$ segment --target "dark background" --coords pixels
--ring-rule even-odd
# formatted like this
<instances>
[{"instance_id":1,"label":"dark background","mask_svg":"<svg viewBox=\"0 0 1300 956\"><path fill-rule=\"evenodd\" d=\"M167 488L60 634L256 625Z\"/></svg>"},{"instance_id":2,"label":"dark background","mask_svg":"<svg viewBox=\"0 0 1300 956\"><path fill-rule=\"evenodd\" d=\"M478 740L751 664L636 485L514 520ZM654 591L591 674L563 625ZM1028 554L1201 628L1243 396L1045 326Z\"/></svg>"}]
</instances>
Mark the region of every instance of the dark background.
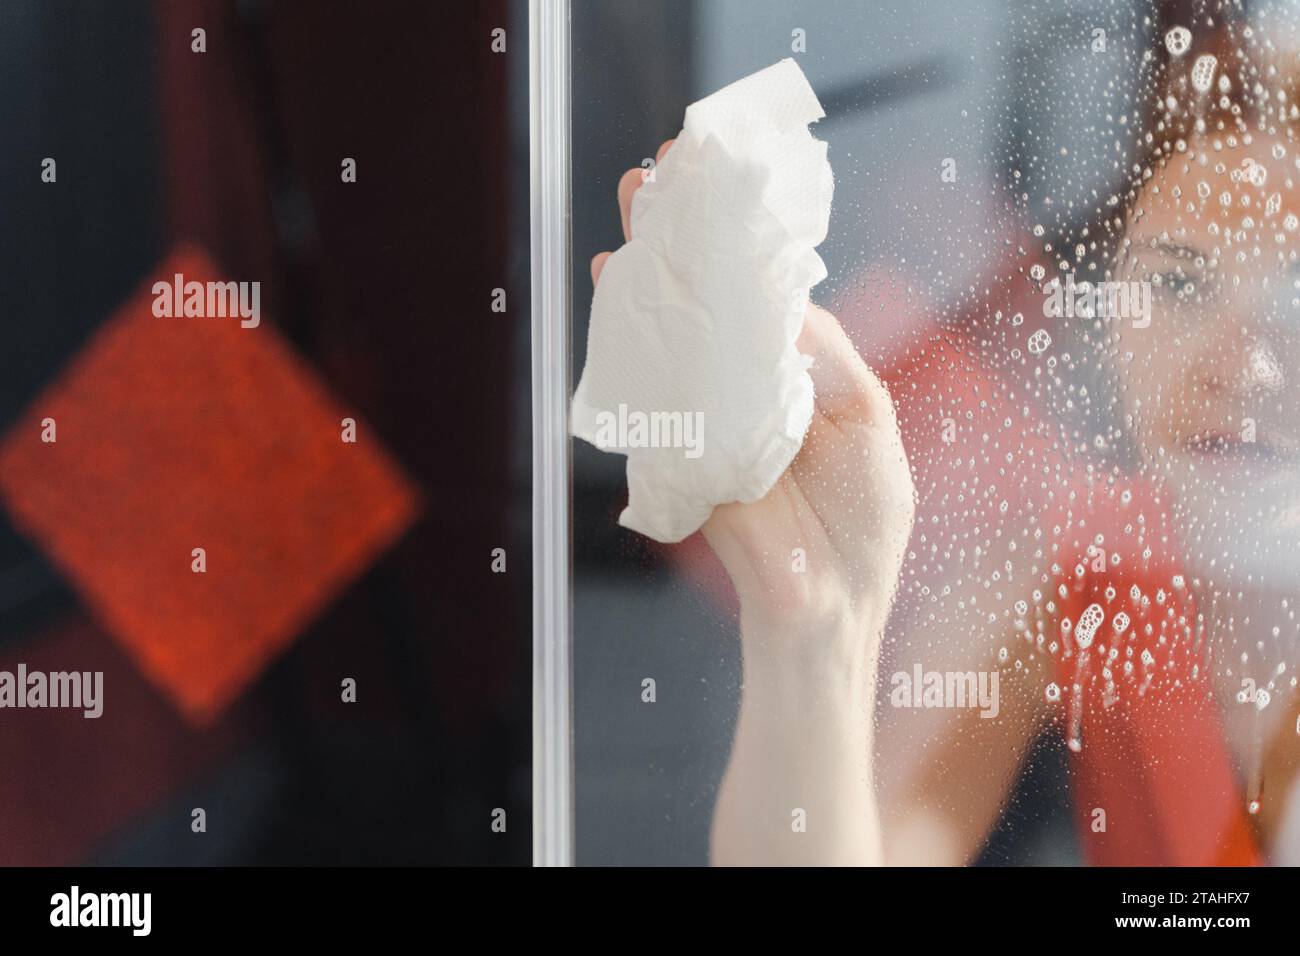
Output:
<instances>
[{"instance_id":1,"label":"dark background","mask_svg":"<svg viewBox=\"0 0 1300 956\"><path fill-rule=\"evenodd\" d=\"M260 0L4 0L0 16L0 295L7 335L0 356L0 428L7 429L159 260L182 240L198 244L231 273L262 278L264 320L282 333L332 392L357 407L424 498L420 521L327 605L212 727L191 728L142 681L113 685L145 714L127 740L95 739L91 767L46 758L84 746L94 721L50 719L39 736L0 713L1 807L2 863L526 863L530 858L529 497L527 207L526 89L527 30L525 4ZM26 656L52 640L84 640L108 676L133 667L41 550L0 519L0 650ZM342 664L366 687L351 710L334 706ZM150 775L133 772L132 753L185 753ZM189 833L189 807L205 806L212 824L202 840ZM42 188L38 169L43 156L58 157L59 186ZM339 184L339 156L358 157L358 183ZM487 573L494 547L507 547L508 573ZM190 52L190 30L207 29L207 53ZM507 28L507 53L490 52L490 32ZM507 289L508 312L490 311L491 289ZM507 810L507 832L491 832L491 812Z\"/></svg>"}]
</instances>

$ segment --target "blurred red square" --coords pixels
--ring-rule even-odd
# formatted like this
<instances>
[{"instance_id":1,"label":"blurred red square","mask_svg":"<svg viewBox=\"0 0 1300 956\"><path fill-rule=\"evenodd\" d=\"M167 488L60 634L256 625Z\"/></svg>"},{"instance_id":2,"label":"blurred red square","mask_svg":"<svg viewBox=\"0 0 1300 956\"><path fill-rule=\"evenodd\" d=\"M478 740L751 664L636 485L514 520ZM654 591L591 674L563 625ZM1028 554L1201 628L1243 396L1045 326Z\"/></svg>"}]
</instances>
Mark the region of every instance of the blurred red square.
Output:
<instances>
[{"instance_id":1,"label":"blurred red square","mask_svg":"<svg viewBox=\"0 0 1300 956\"><path fill-rule=\"evenodd\" d=\"M343 442L341 420L359 416L330 396L322 383L264 319L257 328L242 328L239 318L154 316L154 281L250 280L255 277L223 276L202 253L187 249L171 256L107 322L51 387L35 400L0 445L0 490L17 526L43 549L142 670L195 723L211 721L341 591L411 523L417 494L363 422L358 424L356 443ZM55 419L57 442L42 442L42 419ZM191 570L194 548L206 550L206 573Z\"/></svg>"}]
</instances>

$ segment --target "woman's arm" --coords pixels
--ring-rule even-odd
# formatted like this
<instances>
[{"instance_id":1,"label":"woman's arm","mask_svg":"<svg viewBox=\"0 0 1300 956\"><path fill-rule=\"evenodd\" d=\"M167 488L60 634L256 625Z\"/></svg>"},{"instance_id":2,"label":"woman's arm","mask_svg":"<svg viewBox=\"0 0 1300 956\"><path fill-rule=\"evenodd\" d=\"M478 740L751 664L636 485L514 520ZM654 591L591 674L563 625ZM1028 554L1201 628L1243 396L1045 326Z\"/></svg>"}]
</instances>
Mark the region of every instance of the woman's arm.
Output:
<instances>
[{"instance_id":1,"label":"woman's arm","mask_svg":"<svg viewBox=\"0 0 1300 956\"><path fill-rule=\"evenodd\" d=\"M876 617L862 618L846 613L841 617L806 623L742 620L744 667L743 695L730 761L719 792L712 828L712 860L715 865L878 865L883 859L871 768L875 655L881 623Z\"/></svg>"},{"instance_id":2,"label":"woman's arm","mask_svg":"<svg viewBox=\"0 0 1300 956\"><path fill-rule=\"evenodd\" d=\"M816 400L812 420L798 455L770 492L757 502L719 505L702 530L736 587L741 609L744 679L740 716L730 762L715 813L712 856L716 863L795 864L880 863L881 853L871 774L872 710L880 637L897 584L914 512L914 488L888 392L858 355L834 316L810 304L797 345L810 358ZM633 168L620 181L618 193L626 238L630 239L630 206L642 172ZM592 279L598 282L608 252L592 259Z\"/></svg>"},{"instance_id":3,"label":"woman's arm","mask_svg":"<svg viewBox=\"0 0 1300 956\"><path fill-rule=\"evenodd\" d=\"M800 352L812 356L817 408L802 449L779 483L760 502L720 506L702 530L729 573L740 598L744 684L735 741L715 811L712 856L716 864L879 864L882 854L871 761L876 668L882 632L894 594L913 517L913 487L888 393L858 356L833 316L812 305L799 341Z\"/></svg>"}]
</instances>

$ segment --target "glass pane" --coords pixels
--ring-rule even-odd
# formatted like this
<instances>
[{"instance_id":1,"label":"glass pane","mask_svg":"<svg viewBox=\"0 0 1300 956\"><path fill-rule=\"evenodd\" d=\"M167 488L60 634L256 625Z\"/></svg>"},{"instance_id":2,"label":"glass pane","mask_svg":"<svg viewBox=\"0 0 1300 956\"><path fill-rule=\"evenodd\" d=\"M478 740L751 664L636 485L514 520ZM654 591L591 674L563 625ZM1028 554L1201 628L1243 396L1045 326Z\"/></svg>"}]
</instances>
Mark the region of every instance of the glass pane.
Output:
<instances>
[{"instance_id":1,"label":"glass pane","mask_svg":"<svg viewBox=\"0 0 1300 956\"><path fill-rule=\"evenodd\" d=\"M574 668L577 860L581 863L803 862L1193 864L1300 861L1300 725L1295 676L1300 588L1300 413L1293 381L1300 356L1300 275L1297 270L1300 13L1294 3L974 2L964 4L711 2L649 5L575 2L573 14L573 365L576 378L587 358L593 256L625 245L617 188L628 169L649 169L691 103L789 56L803 72L827 115L810 129L827 147L836 182L828 236L817 248L829 275L811 291L889 392L886 405L841 353L841 371L863 390L857 405L837 406L834 352L819 353L812 372L819 410L794 466L770 496L678 544L662 544L618 524L627 499L626 457L574 442ZM908 467L892 468L891 410Z\"/></svg>"}]
</instances>

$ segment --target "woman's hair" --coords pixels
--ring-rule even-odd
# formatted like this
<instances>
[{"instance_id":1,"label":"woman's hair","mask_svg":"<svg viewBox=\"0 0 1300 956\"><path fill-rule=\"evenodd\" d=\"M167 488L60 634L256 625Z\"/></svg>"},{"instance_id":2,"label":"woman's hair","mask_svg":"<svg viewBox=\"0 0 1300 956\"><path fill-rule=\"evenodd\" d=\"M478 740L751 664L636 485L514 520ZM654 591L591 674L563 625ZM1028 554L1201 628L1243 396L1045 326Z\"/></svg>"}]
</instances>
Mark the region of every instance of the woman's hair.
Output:
<instances>
[{"instance_id":1,"label":"woman's hair","mask_svg":"<svg viewBox=\"0 0 1300 956\"><path fill-rule=\"evenodd\" d=\"M1122 121L1130 129L1127 164L1114 194L1098 204L1089 219L1059 239L1053 253L1063 271L1077 267L1098 279L1109 277L1125 249L1126 236L1142 212L1141 203L1150 181L1170 163L1195 151L1223 152L1224 163L1234 162L1231 151L1262 134L1300 142L1300 9L1284 4L1210 3L1199 0L1179 0L1158 5L1152 25L1153 41L1141 57L1135 82L1135 107ZM1069 252L1076 252L1077 262L1068 262Z\"/></svg>"},{"instance_id":2,"label":"woman's hair","mask_svg":"<svg viewBox=\"0 0 1300 956\"><path fill-rule=\"evenodd\" d=\"M1061 224L1038 251L1051 263L1043 282L1071 272L1090 282L1143 279L1127 273L1132 232L1159 187L1159 179L1167 164L1208 152L1211 166L1220 163L1238 168L1250 150L1241 150L1261 134L1297 142L1291 157L1300 156L1300 44L1293 43L1300 27L1300 10L1293 6L1179 0L1155 6L1150 22L1142 24L1144 36L1132 40L1146 45L1133 59L1127 111L1111 117L1115 145L1125 148L1123 165L1109 192L1100 194L1095 206L1081 220ZM1072 319L1062 333L1076 338L1102 394L1120 395L1122 364L1110 360L1122 339L1122 324L1100 316L1087 320ZM1141 456L1127 427L1110 452L1113 461L1136 461ZM1092 413L1114 415L1117 428L1125 409L1113 402Z\"/></svg>"}]
</instances>

